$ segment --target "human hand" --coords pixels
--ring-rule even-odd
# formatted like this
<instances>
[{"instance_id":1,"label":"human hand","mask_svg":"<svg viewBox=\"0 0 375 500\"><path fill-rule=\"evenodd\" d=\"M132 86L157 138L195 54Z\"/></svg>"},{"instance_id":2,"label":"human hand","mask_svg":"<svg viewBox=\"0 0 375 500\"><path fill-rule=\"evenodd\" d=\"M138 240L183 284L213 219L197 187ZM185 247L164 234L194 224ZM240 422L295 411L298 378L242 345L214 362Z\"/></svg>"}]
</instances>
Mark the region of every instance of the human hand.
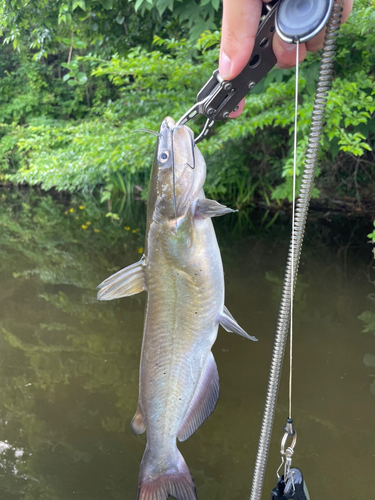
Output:
<instances>
[{"instance_id":1,"label":"human hand","mask_svg":"<svg viewBox=\"0 0 375 500\"><path fill-rule=\"evenodd\" d=\"M227 0L223 0L223 10L222 33L219 63L219 71L222 78L226 80L230 80L236 77L241 72L248 62L253 50L255 37L258 29L262 6L262 0ZM296 48L295 44L289 44L285 42L275 33L273 40L273 50L277 59L277 66L283 69L295 66L296 52ZM323 29L320 33L306 43L300 44L299 51L299 62L303 61L306 56L306 51L314 52L322 48L324 39L325 30ZM346 21L352 9L353 0L344 0L342 19L342 23ZM239 104L239 110L231 113L229 117L234 118L241 114L244 106L244 99ZM271 0L263 0L266 3Z\"/></svg>"}]
</instances>

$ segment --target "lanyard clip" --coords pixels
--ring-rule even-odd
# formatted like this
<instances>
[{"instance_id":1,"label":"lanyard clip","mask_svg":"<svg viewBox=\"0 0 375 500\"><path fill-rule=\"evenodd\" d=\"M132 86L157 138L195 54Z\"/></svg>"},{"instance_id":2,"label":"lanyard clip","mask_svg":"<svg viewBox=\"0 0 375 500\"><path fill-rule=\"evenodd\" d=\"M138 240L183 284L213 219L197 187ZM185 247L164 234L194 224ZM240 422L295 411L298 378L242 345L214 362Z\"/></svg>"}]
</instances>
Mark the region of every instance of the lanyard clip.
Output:
<instances>
[{"instance_id":1,"label":"lanyard clip","mask_svg":"<svg viewBox=\"0 0 375 500\"><path fill-rule=\"evenodd\" d=\"M277 471L277 475L279 479L279 471L284 464L284 479L286 482L289 476L292 462L292 457L294 453L294 449L297 441L297 433L293 426L293 420L289 417L284 428L284 433L283 437L281 441L281 447L280 451L282 459L282 461ZM292 439L291 445L285 449L288 437Z\"/></svg>"}]
</instances>

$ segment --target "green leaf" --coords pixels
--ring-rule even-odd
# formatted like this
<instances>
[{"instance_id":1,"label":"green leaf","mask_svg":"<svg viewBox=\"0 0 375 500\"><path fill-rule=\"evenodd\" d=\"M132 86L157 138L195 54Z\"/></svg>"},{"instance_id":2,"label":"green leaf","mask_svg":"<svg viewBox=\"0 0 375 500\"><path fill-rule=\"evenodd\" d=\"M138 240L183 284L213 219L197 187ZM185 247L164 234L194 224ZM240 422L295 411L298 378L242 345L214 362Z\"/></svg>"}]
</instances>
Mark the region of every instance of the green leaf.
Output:
<instances>
[{"instance_id":1,"label":"green leaf","mask_svg":"<svg viewBox=\"0 0 375 500\"><path fill-rule=\"evenodd\" d=\"M174 0L157 0L156 5L157 10L159 14L160 15L161 15L168 9L171 11L173 11ZM152 0L151 3L153 3Z\"/></svg>"},{"instance_id":2,"label":"green leaf","mask_svg":"<svg viewBox=\"0 0 375 500\"><path fill-rule=\"evenodd\" d=\"M65 4L62 4L59 9L60 14L61 13L64 13L69 11L69 5Z\"/></svg>"},{"instance_id":3,"label":"green leaf","mask_svg":"<svg viewBox=\"0 0 375 500\"><path fill-rule=\"evenodd\" d=\"M101 4L104 8L105 9L109 10L113 8L113 0L101 0Z\"/></svg>"},{"instance_id":4,"label":"green leaf","mask_svg":"<svg viewBox=\"0 0 375 500\"><path fill-rule=\"evenodd\" d=\"M360 320L366 325L364 329L361 331L364 333L373 333L375 336L375 313L374 313L370 311L365 311L359 315L358 318Z\"/></svg>"},{"instance_id":5,"label":"green leaf","mask_svg":"<svg viewBox=\"0 0 375 500\"><path fill-rule=\"evenodd\" d=\"M86 7L85 0L74 0L72 5L72 9L73 11L78 7L79 7L84 11L86 11Z\"/></svg>"},{"instance_id":6,"label":"green leaf","mask_svg":"<svg viewBox=\"0 0 375 500\"><path fill-rule=\"evenodd\" d=\"M77 78L80 84L84 84L86 83L88 79L86 75L87 74L82 73L78 73ZM79 76L80 75L82 76Z\"/></svg>"},{"instance_id":7,"label":"green leaf","mask_svg":"<svg viewBox=\"0 0 375 500\"><path fill-rule=\"evenodd\" d=\"M86 48L87 44L85 42L78 40L74 40L74 44L76 48L81 49L82 49Z\"/></svg>"},{"instance_id":8,"label":"green leaf","mask_svg":"<svg viewBox=\"0 0 375 500\"><path fill-rule=\"evenodd\" d=\"M135 8L136 13L139 10L142 5L144 1L145 0L136 0L134 10Z\"/></svg>"},{"instance_id":9,"label":"green leaf","mask_svg":"<svg viewBox=\"0 0 375 500\"><path fill-rule=\"evenodd\" d=\"M111 192L106 190L102 192L101 198L100 202L102 203L110 199L111 197Z\"/></svg>"},{"instance_id":10,"label":"green leaf","mask_svg":"<svg viewBox=\"0 0 375 500\"><path fill-rule=\"evenodd\" d=\"M109 211L106 215L106 217L110 217L116 220L119 220L120 218L118 214L110 212Z\"/></svg>"},{"instance_id":11,"label":"green leaf","mask_svg":"<svg viewBox=\"0 0 375 500\"><path fill-rule=\"evenodd\" d=\"M122 25L125 19L125 16L121 15L123 14L118 14L116 18L116 22L120 25Z\"/></svg>"}]
</instances>

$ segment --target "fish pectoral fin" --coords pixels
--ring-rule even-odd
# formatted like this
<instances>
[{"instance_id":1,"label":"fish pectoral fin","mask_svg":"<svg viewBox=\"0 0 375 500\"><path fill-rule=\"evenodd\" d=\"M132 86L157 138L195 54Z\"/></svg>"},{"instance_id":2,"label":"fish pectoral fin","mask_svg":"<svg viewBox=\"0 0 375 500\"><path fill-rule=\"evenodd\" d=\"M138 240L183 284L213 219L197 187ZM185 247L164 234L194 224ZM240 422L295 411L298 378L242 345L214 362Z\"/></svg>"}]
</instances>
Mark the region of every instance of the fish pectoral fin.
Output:
<instances>
[{"instance_id":1,"label":"fish pectoral fin","mask_svg":"<svg viewBox=\"0 0 375 500\"><path fill-rule=\"evenodd\" d=\"M233 317L227 308L224 306L223 312L218 315L218 323L227 331L231 333L235 333L240 335L250 340L257 341L257 338L249 335L243 330Z\"/></svg>"},{"instance_id":2,"label":"fish pectoral fin","mask_svg":"<svg viewBox=\"0 0 375 500\"><path fill-rule=\"evenodd\" d=\"M99 290L97 294L97 300L110 300L118 298L130 296L141 292L147 290L146 275L146 258L144 255L141 260L117 272L105 280L98 286Z\"/></svg>"},{"instance_id":3,"label":"fish pectoral fin","mask_svg":"<svg viewBox=\"0 0 375 500\"><path fill-rule=\"evenodd\" d=\"M145 425L142 412L140 408L140 405L138 404L137 410L132 420L131 424L131 428L134 434L139 435L144 433L146 429L146 425Z\"/></svg>"},{"instance_id":4,"label":"fish pectoral fin","mask_svg":"<svg viewBox=\"0 0 375 500\"><path fill-rule=\"evenodd\" d=\"M216 364L212 352L210 352L207 358L206 364L202 372L192 400L183 421L177 436L180 441L184 441L190 437L198 428L211 414L216 406L219 395L219 378Z\"/></svg>"},{"instance_id":5,"label":"fish pectoral fin","mask_svg":"<svg viewBox=\"0 0 375 500\"><path fill-rule=\"evenodd\" d=\"M234 210L227 207L221 204L214 200L203 198L197 200L195 211L195 219L202 219L220 216L230 213L236 212L239 210Z\"/></svg>"}]
</instances>

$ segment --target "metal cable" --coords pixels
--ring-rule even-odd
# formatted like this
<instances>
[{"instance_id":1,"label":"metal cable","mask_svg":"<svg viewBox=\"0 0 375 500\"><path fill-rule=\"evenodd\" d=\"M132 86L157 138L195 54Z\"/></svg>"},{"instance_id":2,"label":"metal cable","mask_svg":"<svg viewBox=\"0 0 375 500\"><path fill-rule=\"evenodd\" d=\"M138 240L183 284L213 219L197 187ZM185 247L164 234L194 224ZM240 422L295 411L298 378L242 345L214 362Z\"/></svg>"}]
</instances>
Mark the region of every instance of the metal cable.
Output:
<instances>
[{"instance_id":1,"label":"metal cable","mask_svg":"<svg viewBox=\"0 0 375 500\"><path fill-rule=\"evenodd\" d=\"M295 242L295 223L294 225L295 218L296 196L296 178L297 156L298 117L298 99L299 77L299 40L296 43L296 63L295 86L295 109L294 122L293 171L293 180L292 203L292 242ZM289 419L292 419L292 389L293 367L293 317L294 295L294 287L291 285L290 294L290 299L289 344L289 408L288 413ZM294 261L294 245L291 245L291 260Z\"/></svg>"},{"instance_id":2,"label":"metal cable","mask_svg":"<svg viewBox=\"0 0 375 500\"><path fill-rule=\"evenodd\" d=\"M291 291L295 286L307 216L322 132L328 91L330 90L337 38L342 12L343 0L334 4L330 19L327 25L312 116L304 169L299 196L297 202L294 226L294 256L292 260L293 239L290 243L279 313L271 364L265 405L255 466L250 500L260 500L261 496L271 437L281 373L290 316Z\"/></svg>"}]
</instances>

